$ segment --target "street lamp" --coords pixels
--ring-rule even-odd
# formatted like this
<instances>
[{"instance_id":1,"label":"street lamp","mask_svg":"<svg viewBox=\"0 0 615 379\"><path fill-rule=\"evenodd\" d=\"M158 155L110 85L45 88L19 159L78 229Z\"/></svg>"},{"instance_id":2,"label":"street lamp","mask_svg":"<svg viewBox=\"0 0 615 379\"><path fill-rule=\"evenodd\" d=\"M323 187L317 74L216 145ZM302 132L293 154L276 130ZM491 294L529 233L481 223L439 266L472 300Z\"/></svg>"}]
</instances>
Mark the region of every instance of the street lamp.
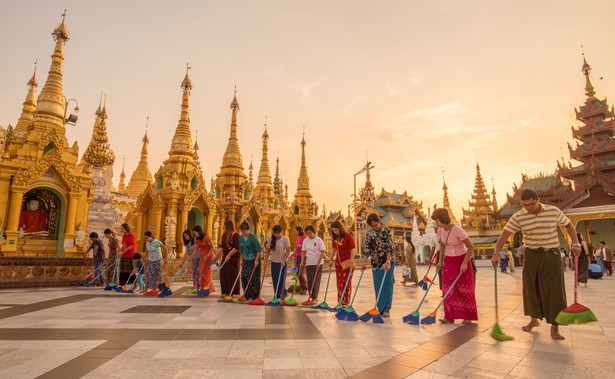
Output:
<instances>
[{"instance_id":1,"label":"street lamp","mask_svg":"<svg viewBox=\"0 0 615 379\"><path fill-rule=\"evenodd\" d=\"M357 205L358 201L356 192L357 188L356 181L356 177L369 169L372 169L376 166L371 166L371 162L368 161L364 167L356 173L354 175L354 189L353 196L354 214L355 236L357 240L357 250L360 257L361 253L360 237L358 233L357 216L357 210L358 206Z\"/></svg>"},{"instance_id":2,"label":"street lamp","mask_svg":"<svg viewBox=\"0 0 615 379\"><path fill-rule=\"evenodd\" d=\"M67 118L67 112L68 106L71 101L74 101L76 105L74 109L75 113L79 113L79 108L77 100L72 98L67 100L65 96L64 98L65 102L65 106L64 119L65 124L69 124L75 126L78 119L78 116L74 114L69 114Z\"/></svg>"}]
</instances>

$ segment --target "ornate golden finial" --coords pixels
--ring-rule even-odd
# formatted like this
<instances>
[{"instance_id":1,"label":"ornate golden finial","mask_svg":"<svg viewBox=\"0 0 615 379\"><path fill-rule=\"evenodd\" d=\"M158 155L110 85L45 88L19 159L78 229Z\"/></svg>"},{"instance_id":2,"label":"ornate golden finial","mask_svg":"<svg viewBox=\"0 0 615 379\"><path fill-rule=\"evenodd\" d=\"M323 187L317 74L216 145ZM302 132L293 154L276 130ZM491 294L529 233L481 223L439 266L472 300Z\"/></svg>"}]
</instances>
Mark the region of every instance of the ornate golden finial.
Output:
<instances>
[{"instance_id":1,"label":"ornate golden finial","mask_svg":"<svg viewBox=\"0 0 615 379\"><path fill-rule=\"evenodd\" d=\"M122 166L122 170L119 177L120 177L120 180L118 186L118 192L124 192L125 188L126 190L125 180L126 176L125 171L125 157L124 155L122 159L123 161Z\"/></svg>"},{"instance_id":2,"label":"ornate golden finial","mask_svg":"<svg viewBox=\"0 0 615 379\"><path fill-rule=\"evenodd\" d=\"M34 70L33 74L31 78L28 82L27 85L33 87L38 87L38 83L36 78L37 64L38 60L35 60L34 65Z\"/></svg>"},{"instance_id":3,"label":"ornate golden finial","mask_svg":"<svg viewBox=\"0 0 615 379\"><path fill-rule=\"evenodd\" d=\"M142 142L142 148L139 162L137 167L131 176L130 180L126 188L126 193L132 197L137 197L142 194L149 182L153 182L153 177L149 168L148 161L148 151L147 146L149 142L148 134L149 116L146 116L146 130Z\"/></svg>"},{"instance_id":4,"label":"ornate golden finial","mask_svg":"<svg viewBox=\"0 0 615 379\"><path fill-rule=\"evenodd\" d=\"M195 141L193 149L195 152L199 150L198 141L198 130L195 130Z\"/></svg>"},{"instance_id":5,"label":"ornate golden finial","mask_svg":"<svg viewBox=\"0 0 615 379\"><path fill-rule=\"evenodd\" d=\"M582 72L585 77L586 80L585 93L587 97L586 102L596 99L595 95L595 91L589 76L591 72L591 66L587 63L584 52L583 47L583 45L581 45L583 60Z\"/></svg>"},{"instance_id":6,"label":"ornate golden finial","mask_svg":"<svg viewBox=\"0 0 615 379\"><path fill-rule=\"evenodd\" d=\"M190 92L192 88L192 83L188 75L190 67L187 63L186 68L186 75L182 82L181 87L183 89L180 116L171 144L169 152L169 158L164 164L171 162L178 163L182 160L183 164L187 163L182 159L188 159L190 165L194 164L192 160L194 155L190 123L189 108Z\"/></svg>"},{"instance_id":7,"label":"ornate golden finial","mask_svg":"<svg viewBox=\"0 0 615 379\"><path fill-rule=\"evenodd\" d=\"M148 135L149 117L150 116L146 116L146 130L144 136L142 140L142 142L144 145L149 143Z\"/></svg>"},{"instance_id":8,"label":"ornate golden finial","mask_svg":"<svg viewBox=\"0 0 615 379\"><path fill-rule=\"evenodd\" d=\"M273 182L274 194L279 197L282 193L282 184L280 176L279 167L279 152L278 150L276 161L276 167L275 174Z\"/></svg>"},{"instance_id":9,"label":"ornate golden finial","mask_svg":"<svg viewBox=\"0 0 615 379\"><path fill-rule=\"evenodd\" d=\"M311 197L309 183L309 178L307 170L306 156L305 149L306 145L305 136L305 125L301 142L301 166L299 175L298 180L297 192L294 198L301 197L310 198L311 203Z\"/></svg>"},{"instance_id":10,"label":"ornate golden finial","mask_svg":"<svg viewBox=\"0 0 615 379\"><path fill-rule=\"evenodd\" d=\"M267 116L265 116L264 130L262 138L262 154L261 163L258 175L257 184L254 191L256 195L260 197L264 204L271 206L273 203L273 199L275 195L275 190L273 186L269 164L268 155L268 147L269 135L267 131Z\"/></svg>"},{"instance_id":11,"label":"ornate golden finial","mask_svg":"<svg viewBox=\"0 0 615 379\"><path fill-rule=\"evenodd\" d=\"M267 131L267 115L265 115L264 130L264 131L262 136L263 140L264 145L269 139L269 135Z\"/></svg>"},{"instance_id":12,"label":"ornate golden finial","mask_svg":"<svg viewBox=\"0 0 615 379\"><path fill-rule=\"evenodd\" d=\"M192 88L192 83L190 78L189 77L189 71L191 68L192 67L188 64L190 63L186 63L186 72L185 77L181 84L180 88L191 90Z\"/></svg>"},{"instance_id":13,"label":"ornate golden finial","mask_svg":"<svg viewBox=\"0 0 615 379\"><path fill-rule=\"evenodd\" d=\"M116 159L108 141L106 122L106 112L103 106L103 111L98 115L93 128L92 137L90 142L84 153L83 160L90 165L97 167L106 167L112 165Z\"/></svg>"},{"instance_id":14,"label":"ornate golden finial","mask_svg":"<svg viewBox=\"0 0 615 379\"><path fill-rule=\"evenodd\" d=\"M101 117L105 119L107 119L106 104L106 99L107 95L105 92L104 97L101 112Z\"/></svg>"},{"instance_id":15,"label":"ornate golden finial","mask_svg":"<svg viewBox=\"0 0 615 379\"><path fill-rule=\"evenodd\" d=\"M65 25L65 19L67 11L66 8L62 14L62 21L60 25L54 29L53 33L51 34L53 35L55 40L61 39L65 41L69 40L69 35L67 29Z\"/></svg>"}]
</instances>

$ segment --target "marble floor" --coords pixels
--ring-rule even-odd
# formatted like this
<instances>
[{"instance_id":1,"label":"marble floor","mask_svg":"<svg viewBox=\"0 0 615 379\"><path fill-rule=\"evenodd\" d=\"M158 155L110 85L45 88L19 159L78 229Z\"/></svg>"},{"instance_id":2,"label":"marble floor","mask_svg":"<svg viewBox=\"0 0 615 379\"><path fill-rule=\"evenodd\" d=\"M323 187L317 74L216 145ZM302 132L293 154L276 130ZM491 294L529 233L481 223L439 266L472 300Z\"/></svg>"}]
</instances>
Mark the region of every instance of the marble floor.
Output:
<instances>
[{"instance_id":1,"label":"marble floor","mask_svg":"<svg viewBox=\"0 0 615 379\"><path fill-rule=\"evenodd\" d=\"M615 316L610 309L615 302L614 279L590 280L589 288L580 288L580 302L592 309L599 319L597 323L561 328L566 341L551 341L548 325L543 324L532 333L522 332L520 328L527 320L522 311L520 273L498 275L501 327L515 340L498 343L489 336L494 320L493 269L479 267L477 278L477 296L480 322L470 325L433 325L413 326L402 323L401 317L415 310L423 294L423 290L400 284L401 272L397 271L392 316L384 324L338 321L331 312L291 307L252 306L219 302L215 293L206 298L184 295L188 283L174 283L172 297L154 298L79 287L0 290L0 378L263 378L458 378L590 378L613 377L615 368ZM360 315L373 307L374 295L371 273L367 273L363 279L354 305ZM433 289L421 310L422 317L428 315L439 303L439 293ZM273 294L271 278L266 278L262 297L267 301ZM330 305L335 305L335 291L332 277L327 299ZM567 283L572 283L572 272L566 272ZM323 275L322 292L328 276ZM419 267L419 274L423 274L427 267ZM572 300L572 288L568 288L568 297ZM297 296L300 303L306 296Z\"/></svg>"}]
</instances>

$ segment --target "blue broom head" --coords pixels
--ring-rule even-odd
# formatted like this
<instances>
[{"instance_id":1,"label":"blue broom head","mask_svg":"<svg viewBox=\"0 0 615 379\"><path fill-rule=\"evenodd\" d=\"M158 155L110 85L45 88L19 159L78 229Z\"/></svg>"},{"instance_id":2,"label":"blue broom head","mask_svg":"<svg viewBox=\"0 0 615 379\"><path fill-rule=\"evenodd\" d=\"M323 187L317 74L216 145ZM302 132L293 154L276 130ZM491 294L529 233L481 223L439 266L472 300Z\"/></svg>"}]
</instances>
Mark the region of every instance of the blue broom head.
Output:
<instances>
[{"instance_id":1,"label":"blue broom head","mask_svg":"<svg viewBox=\"0 0 615 379\"><path fill-rule=\"evenodd\" d=\"M164 290L160 292L158 296L161 298L163 298L172 295L172 291L169 287L169 289Z\"/></svg>"},{"instance_id":2,"label":"blue broom head","mask_svg":"<svg viewBox=\"0 0 615 379\"><path fill-rule=\"evenodd\" d=\"M117 292L119 293L122 292L122 287L120 286L114 286L113 289Z\"/></svg>"},{"instance_id":3,"label":"blue broom head","mask_svg":"<svg viewBox=\"0 0 615 379\"><path fill-rule=\"evenodd\" d=\"M198 295L196 296L204 297L209 296L210 292L209 289L207 289L201 288L203 289L199 289L196 294Z\"/></svg>"},{"instance_id":4,"label":"blue broom head","mask_svg":"<svg viewBox=\"0 0 615 379\"><path fill-rule=\"evenodd\" d=\"M419 312L417 311L415 311L403 317L403 322L405 323L409 323L417 325L419 320ZM416 323L412 323L411 321L416 319Z\"/></svg>"},{"instance_id":5,"label":"blue broom head","mask_svg":"<svg viewBox=\"0 0 615 379\"><path fill-rule=\"evenodd\" d=\"M163 283L159 283L158 288L160 291L164 291L166 289L170 287L166 282L161 282Z\"/></svg>"},{"instance_id":6,"label":"blue broom head","mask_svg":"<svg viewBox=\"0 0 615 379\"><path fill-rule=\"evenodd\" d=\"M313 306L314 309L323 310L328 310L330 309L327 303L325 302L323 302L317 305Z\"/></svg>"},{"instance_id":7,"label":"blue broom head","mask_svg":"<svg viewBox=\"0 0 615 379\"><path fill-rule=\"evenodd\" d=\"M107 284L104 289L105 291L109 291L117 287L112 281L111 283Z\"/></svg>"},{"instance_id":8,"label":"blue broom head","mask_svg":"<svg viewBox=\"0 0 615 379\"><path fill-rule=\"evenodd\" d=\"M328 309L331 312L338 312L343 309L342 305L340 304L339 303L336 307L332 307Z\"/></svg>"},{"instance_id":9,"label":"blue broom head","mask_svg":"<svg viewBox=\"0 0 615 379\"><path fill-rule=\"evenodd\" d=\"M359 317L357 313L355 312L350 312L352 313L348 313L345 320L348 321L358 321L359 319Z\"/></svg>"},{"instance_id":10,"label":"blue broom head","mask_svg":"<svg viewBox=\"0 0 615 379\"><path fill-rule=\"evenodd\" d=\"M342 309L336 313L335 317L339 320L345 320L347 316L347 312L343 309Z\"/></svg>"},{"instance_id":11,"label":"blue broom head","mask_svg":"<svg viewBox=\"0 0 615 379\"><path fill-rule=\"evenodd\" d=\"M282 306L281 302L276 298L274 298L265 305L270 306Z\"/></svg>"},{"instance_id":12,"label":"blue broom head","mask_svg":"<svg viewBox=\"0 0 615 379\"><path fill-rule=\"evenodd\" d=\"M430 315L421 320L420 323L424 325L434 324L436 320L435 314L434 316Z\"/></svg>"},{"instance_id":13,"label":"blue broom head","mask_svg":"<svg viewBox=\"0 0 615 379\"><path fill-rule=\"evenodd\" d=\"M424 279L418 282L420 283L417 283L417 286L421 288L426 291L428 289L428 285L426 281Z\"/></svg>"},{"instance_id":14,"label":"blue broom head","mask_svg":"<svg viewBox=\"0 0 615 379\"><path fill-rule=\"evenodd\" d=\"M373 316L368 312L367 312L359 317L359 319L363 322L367 322L371 320L374 316Z\"/></svg>"},{"instance_id":15,"label":"blue broom head","mask_svg":"<svg viewBox=\"0 0 615 379\"><path fill-rule=\"evenodd\" d=\"M383 317L381 315L377 315L372 318L372 320L374 323L378 323L380 324L384 323Z\"/></svg>"},{"instance_id":16,"label":"blue broom head","mask_svg":"<svg viewBox=\"0 0 615 379\"><path fill-rule=\"evenodd\" d=\"M89 283L84 284L84 287L88 287L92 284L88 282Z\"/></svg>"}]
</instances>

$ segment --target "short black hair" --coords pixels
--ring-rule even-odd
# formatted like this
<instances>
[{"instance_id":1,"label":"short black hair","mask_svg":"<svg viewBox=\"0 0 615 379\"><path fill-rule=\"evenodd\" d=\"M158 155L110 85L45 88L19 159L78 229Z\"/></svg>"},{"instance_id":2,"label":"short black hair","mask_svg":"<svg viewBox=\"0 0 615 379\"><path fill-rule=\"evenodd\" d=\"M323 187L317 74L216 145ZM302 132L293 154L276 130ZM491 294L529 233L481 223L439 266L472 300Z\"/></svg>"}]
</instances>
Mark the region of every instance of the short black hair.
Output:
<instances>
[{"instance_id":1,"label":"short black hair","mask_svg":"<svg viewBox=\"0 0 615 379\"><path fill-rule=\"evenodd\" d=\"M147 230L149 231L144 232L144 236L148 237L152 237L153 239L153 233L152 235L151 231Z\"/></svg>"},{"instance_id":2,"label":"short black hair","mask_svg":"<svg viewBox=\"0 0 615 379\"><path fill-rule=\"evenodd\" d=\"M105 229L103 233L106 235L109 234L113 234L113 231L111 229L107 228L108 229Z\"/></svg>"},{"instance_id":3,"label":"short black hair","mask_svg":"<svg viewBox=\"0 0 615 379\"><path fill-rule=\"evenodd\" d=\"M243 221L240 225L239 229L242 230L250 230L250 226L248 222L247 221Z\"/></svg>"},{"instance_id":4,"label":"short black hair","mask_svg":"<svg viewBox=\"0 0 615 379\"><path fill-rule=\"evenodd\" d=\"M90 238L95 239L93 238L97 239L99 237L97 233L95 232L91 232L89 236Z\"/></svg>"},{"instance_id":5,"label":"short black hair","mask_svg":"<svg viewBox=\"0 0 615 379\"><path fill-rule=\"evenodd\" d=\"M135 254L134 252L133 259L134 260L140 260L141 258L141 254L137 252Z\"/></svg>"},{"instance_id":6,"label":"short black hair","mask_svg":"<svg viewBox=\"0 0 615 379\"><path fill-rule=\"evenodd\" d=\"M379 216L375 213L372 213L368 215L367 219L367 223L370 227L372 223L373 222L380 222L381 220Z\"/></svg>"},{"instance_id":7,"label":"short black hair","mask_svg":"<svg viewBox=\"0 0 615 379\"><path fill-rule=\"evenodd\" d=\"M527 188L523 190L522 191L520 195L520 200L528 200L533 199L538 200L539 197L537 192L533 189Z\"/></svg>"},{"instance_id":8,"label":"short black hair","mask_svg":"<svg viewBox=\"0 0 615 379\"><path fill-rule=\"evenodd\" d=\"M298 225L298 226L295 227L295 229L297 232L299 236L303 236L305 233L304 234L304 229L302 228L303 227Z\"/></svg>"},{"instance_id":9,"label":"short black hair","mask_svg":"<svg viewBox=\"0 0 615 379\"><path fill-rule=\"evenodd\" d=\"M311 232L315 233L315 229L314 226L310 225L307 225L305 228L305 232L311 231Z\"/></svg>"},{"instance_id":10,"label":"short black hair","mask_svg":"<svg viewBox=\"0 0 615 379\"><path fill-rule=\"evenodd\" d=\"M601 244L606 245L606 243L607 242L603 241L598 242Z\"/></svg>"}]
</instances>

